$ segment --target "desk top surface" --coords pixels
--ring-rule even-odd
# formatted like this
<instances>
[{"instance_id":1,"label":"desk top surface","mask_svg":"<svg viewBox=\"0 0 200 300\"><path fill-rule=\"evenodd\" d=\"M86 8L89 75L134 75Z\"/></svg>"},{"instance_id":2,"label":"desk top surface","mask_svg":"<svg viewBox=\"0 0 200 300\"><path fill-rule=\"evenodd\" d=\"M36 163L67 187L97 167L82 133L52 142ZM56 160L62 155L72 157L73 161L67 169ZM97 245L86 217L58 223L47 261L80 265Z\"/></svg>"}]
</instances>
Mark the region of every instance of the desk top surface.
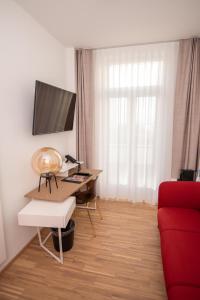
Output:
<instances>
[{"instance_id":1,"label":"desk top surface","mask_svg":"<svg viewBox=\"0 0 200 300\"><path fill-rule=\"evenodd\" d=\"M83 169L82 172L88 172L92 174L92 176L88 177L88 179L82 183L78 184L76 183L66 182L60 181L64 178L57 177L58 186L58 190L56 187L54 180L52 178L51 184L51 188L52 190L50 194L49 189L48 185L47 188L44 182L41 186L40 191L39 193L38 191L38 187L31 191L26 194L25 195L26 198L38 200L44 200L48 201L61 202L63 201L72 195L87 183L90 181L95 179L102 171L103 170L89 169Z\"/></svg>"}]
</instances>

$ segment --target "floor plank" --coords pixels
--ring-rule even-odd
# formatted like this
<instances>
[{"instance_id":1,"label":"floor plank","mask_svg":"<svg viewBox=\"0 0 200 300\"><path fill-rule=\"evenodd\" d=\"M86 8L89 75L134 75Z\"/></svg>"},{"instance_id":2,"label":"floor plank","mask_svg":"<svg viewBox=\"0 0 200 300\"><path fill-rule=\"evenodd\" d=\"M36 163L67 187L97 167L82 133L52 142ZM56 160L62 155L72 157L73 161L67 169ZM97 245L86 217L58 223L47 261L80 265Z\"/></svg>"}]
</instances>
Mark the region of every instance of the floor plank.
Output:
<instances>
[{"instance_id":1,"label":"floor plank","mask_svg":"<svg viewBox=\"0 0 200 300\"><path fill-rule=\"evenodd\" d=\"M93 237L91 228L86 211L78 210L75 214L76 227L75 242L72 250L64 253L64 265L60 265L39 248L37 239L34 240L23 252L4 272L0 274L0 300L34 300L38 299L47 300L79 300L84 299L91 300L166 300L160 252L159 235L157 227L156 212L156 208L145 204L134 204L126 202L119 202L100 200L103 217L101 221L97 212L92 213L97 235L96 239ZM52 250L52 245L51 240L47 244Z\"/></svg>"}]
</instances>

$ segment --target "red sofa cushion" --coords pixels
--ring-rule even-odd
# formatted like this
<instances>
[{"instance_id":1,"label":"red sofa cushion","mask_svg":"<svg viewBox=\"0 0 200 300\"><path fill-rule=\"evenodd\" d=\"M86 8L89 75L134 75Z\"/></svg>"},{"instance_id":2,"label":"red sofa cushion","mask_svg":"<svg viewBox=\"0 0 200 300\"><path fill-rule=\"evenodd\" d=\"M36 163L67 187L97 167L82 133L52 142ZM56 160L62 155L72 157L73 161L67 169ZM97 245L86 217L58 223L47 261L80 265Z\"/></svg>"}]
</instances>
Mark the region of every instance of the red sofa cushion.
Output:
<instances>
[{"instance_id":1,"label":"red sofa cushion","mask_svg":"<svg viewBox=\"0 0 200 300\"><path fill-rule=\"evenodd\" d=\"M185 181L181 181L175 182L177 181L173 181L169 182L165 182L161 183L159 187L158 198L158 207L176 207L187 208L200 209L200 182Z\"/></svg>"},{"instance_id":2,"label":"red sofa cushion","mask_svg":"<svg viewBox=\"0 0 200 300\"><path fill-rule=\"evenodd\" d=\"M200 234L198 233L182 231L170 230L166 230L161 233L161 243L162 253L163 265L165 276L167 289L173 286L178 285L200 286Z\"/></svg>"},{"instance_id":3,"label":"red sofa cushion","mask_svg":"<svg viewBox=\"0 0 200 300\"><path fill-rule=\"evenodd\" d=\"M159 228L161 231L166 230L183 230L188 231L199 232L200 234L200 211L192 209L178 208L163 207L158 210L158 224Z\"/></svg>"},{"instance_id":4,"label":"red sofa cushion","mask_svg":"<svg viewBox=\"0 0 200 300\"><path fill-rule=\"evenodd\" d=\"M200 298L200 287L182 286L176 286L171 288L170 288L168 292L168 298L171 300L199 300Z\"/></svg>"}]
</instances>

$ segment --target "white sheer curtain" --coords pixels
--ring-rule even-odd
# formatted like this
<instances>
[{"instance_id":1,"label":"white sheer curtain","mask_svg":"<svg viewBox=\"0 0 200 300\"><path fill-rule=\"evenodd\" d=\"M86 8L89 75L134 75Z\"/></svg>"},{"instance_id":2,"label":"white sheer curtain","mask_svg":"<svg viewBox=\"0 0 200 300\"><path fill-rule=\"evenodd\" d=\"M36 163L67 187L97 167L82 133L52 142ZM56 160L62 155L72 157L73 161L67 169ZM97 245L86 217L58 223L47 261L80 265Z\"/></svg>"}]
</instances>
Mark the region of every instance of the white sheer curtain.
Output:
<instances>
[{"instance_id":1,"label":"white sheer curtain","mask_svg":"<svg viewBox=\"0 0 200 300\"><path fill-rule=\"evenodd\" d=\"M93 148L93 162L95 166L104 170L100 180L99 188L99 192L102 197L121 198L125 198L131 201L146 201L151 203L155 203L157 199L157 189L160 182L164 180L170 179L171 167L172 140L173 106L174 90L177 60L178 41L173 43L166 43L95 50L93 53L94 73L95 127L95 132Z\"/></svg>"}]
</instances>

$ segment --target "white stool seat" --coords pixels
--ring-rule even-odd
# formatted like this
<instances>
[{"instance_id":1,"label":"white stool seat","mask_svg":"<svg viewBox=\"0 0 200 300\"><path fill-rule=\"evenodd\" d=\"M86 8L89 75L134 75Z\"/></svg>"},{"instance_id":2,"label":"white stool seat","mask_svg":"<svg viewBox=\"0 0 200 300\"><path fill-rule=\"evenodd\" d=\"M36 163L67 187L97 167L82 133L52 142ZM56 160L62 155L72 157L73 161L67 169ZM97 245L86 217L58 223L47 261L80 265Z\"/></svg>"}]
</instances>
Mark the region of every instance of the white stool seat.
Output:
<instances>
[{"instance_id":1,"label":"white stool seat","mask_svg":"<svg viewBox=\"0 0 200 300\"><path fill-rule=\"evenodd\" d=\"M18 224L24 226L48 227L62 228L66 227L68 222L71 217L76 205L75 197L68 197L65 201L61 202L56 202L37 200L33 200L28 203L18 214Z\"/></svg>"}]
</instances>

